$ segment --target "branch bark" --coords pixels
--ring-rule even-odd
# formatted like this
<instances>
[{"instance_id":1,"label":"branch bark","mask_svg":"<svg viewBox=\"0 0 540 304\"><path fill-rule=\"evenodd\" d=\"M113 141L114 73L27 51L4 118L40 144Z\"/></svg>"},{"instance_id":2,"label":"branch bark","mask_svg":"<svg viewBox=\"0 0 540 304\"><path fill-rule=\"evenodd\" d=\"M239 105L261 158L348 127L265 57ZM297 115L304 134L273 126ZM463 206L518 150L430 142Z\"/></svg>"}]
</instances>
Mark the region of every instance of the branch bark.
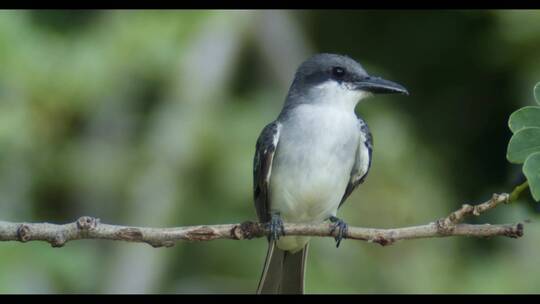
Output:
<instances>
[{"instance_id":1,"label":"branch bark","mask_svg":"<svg viewBox=\"0 0 540 304\"><path fill-rule=\"evenodd\" d=\"M0 241L46 241L54 247L60 247L69 241L84 239L100 239L135 242L143 242L155 247L172 247L176 241L207 241L221 239L243 240L267 236L269 232L266 225L249 221L237 224L190 226L186 227L162 228L132 227L100 223L99 219L87 216L83 216L74 222L61 225L46 223L16 223L0 221ZM477 216L501 204L509 202L509 193L494 194L490 200L475 206L466 204L446 217L425 225L388 229L382 229L355 227L349 227L345 238L377 243L381 245L388 245L400 240L439 237L458 236L481 237L504 236L514 238L522 237L524 228L522 223L494 225L488 224L460 224L467 217L473 215ZM312 224L300 224L284 223L285 235L329 237L335 237L337 232L330 223Z\"/></svg>"}]
</instances>

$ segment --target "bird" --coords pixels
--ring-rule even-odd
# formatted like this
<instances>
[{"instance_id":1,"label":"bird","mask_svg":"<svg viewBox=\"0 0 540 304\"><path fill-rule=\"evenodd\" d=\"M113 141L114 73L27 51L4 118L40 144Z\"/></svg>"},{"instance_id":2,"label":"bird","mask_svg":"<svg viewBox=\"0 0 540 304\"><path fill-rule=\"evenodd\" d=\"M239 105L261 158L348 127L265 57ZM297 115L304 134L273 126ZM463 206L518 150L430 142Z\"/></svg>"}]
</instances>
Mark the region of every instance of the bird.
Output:
<instances>
[{"instance_id":1,"label":"bird","mask_svg":"<svg viewBox=\"0 0 540 304\"><path fill-rule=\"evenodd\" d=\"M346 55L320 53L310 57L298 67L282 108L277 118L262 129L256 143L253 165L253 188L255 209L260 223L266 224L269 230L267 254L257 290L257 294L304 294L304 278L309 238L304 236L285 236L283 223L320 223L330 220L335 236L337 248L346 234L348 225L337 216L338 209L358 186L363 183L371 166L373 141L371 133L365 121L354 112L359 102L374 94L410 94L402 85L382 78L370 76L358 62Z\"/></svg>"}]
</instances>

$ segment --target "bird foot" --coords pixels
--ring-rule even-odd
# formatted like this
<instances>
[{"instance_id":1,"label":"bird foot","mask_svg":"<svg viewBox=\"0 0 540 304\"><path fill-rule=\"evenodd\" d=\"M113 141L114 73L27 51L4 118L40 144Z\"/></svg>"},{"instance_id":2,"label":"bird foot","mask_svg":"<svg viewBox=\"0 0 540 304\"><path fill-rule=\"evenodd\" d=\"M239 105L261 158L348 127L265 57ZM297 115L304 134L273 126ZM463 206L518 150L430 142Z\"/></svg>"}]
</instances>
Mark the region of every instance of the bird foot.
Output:
<instances>
[{"instance_id":1,"label":"bird foot","mask_svg":"<svg viewBox=\"0 0 540 304\"><path fill-rule=\"evenodd\" d=\"M285 235L285 232L283 222L279 214L280 213L272 213L270 222L267 223L268 227L270 231L268 238L269 241L278 241L281 236Z\"/></svg>"},{"instance_id":2,"label":"bird foot","mask_svg":"<svg viewBox=\"0 0 540 304\"><path fill-rule=\"evenodd\" d=\"M346 237L348 228L348 224L347 224L342 220L334 216L332 216L328 219L333 223L331 231L332 233L337 229L338 229L338 233L335 237L336 244L336 248L338 248L342 240Z\"/></svg>"}]
</instances>

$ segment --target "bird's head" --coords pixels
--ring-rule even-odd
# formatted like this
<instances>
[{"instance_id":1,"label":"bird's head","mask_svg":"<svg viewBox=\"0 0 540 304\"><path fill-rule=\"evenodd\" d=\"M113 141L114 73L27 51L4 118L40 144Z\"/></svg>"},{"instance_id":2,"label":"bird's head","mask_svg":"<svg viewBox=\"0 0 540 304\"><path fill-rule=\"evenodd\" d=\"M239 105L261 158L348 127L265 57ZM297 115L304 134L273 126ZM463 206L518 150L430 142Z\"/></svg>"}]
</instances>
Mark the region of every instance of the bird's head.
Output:
<instances>
[{"instance_id":1,"label":"bird's head","mask_svg":"<svg viewBox=\"0 0 540 304\"><path fill-rule=\"evenodd\" d=\"M408 91L401 85L381 78L368 75L361 65L350 57L341 55L322 53L313 56L301 64L297 70L293 83L290 90L290 96L300 97L305 103L307 99L311 103L321 103L338 105L353 109L360 100L373 94L403 94L408 95Z\"/></svg>"}]
</instances>

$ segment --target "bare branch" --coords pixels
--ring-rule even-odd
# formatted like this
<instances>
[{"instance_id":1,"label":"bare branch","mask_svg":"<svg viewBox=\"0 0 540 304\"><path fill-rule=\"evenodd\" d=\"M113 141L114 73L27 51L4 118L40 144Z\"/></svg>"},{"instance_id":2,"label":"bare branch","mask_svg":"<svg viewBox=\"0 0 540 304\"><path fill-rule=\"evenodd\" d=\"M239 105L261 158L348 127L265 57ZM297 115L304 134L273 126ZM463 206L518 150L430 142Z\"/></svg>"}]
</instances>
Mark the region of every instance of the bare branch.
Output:
<instances>
[{"instance_id":1,"label":"bare branch","mask_svg":"<svg viewBox=\"0 0 540 304\"><path fill-rule=\"evenodd\" d=\"M47 241L54 247L60 247L69 241L83 239L100 239L147 243L154 247L173 246L176 241L207 241L219 239L226 239L241 240L267 236L269 231L264 224L247 221L239 224L207 225L170 228L153 228L112 225L100 223L98 218L83 216L75 222L62 225L46 223L15 223L0 221L0 241ZM495 225L486 224L474 225L460 223L466 217L472 215L478 215L509 201L509 194L494 194L490 200L475 206L465 204L458 210L452 213L447 217L425 225L388 229L349 227L345 238L374 242L383 245L388 245L400 240L438 237L459 236L482 237L502 236L517 238L523 235L523 223ZM296 224L284 223L285 235L329 237L334 237L337 232L330 223L312 224Z\"/></svg>"},{"instance_id":2,"label":"bare branch","mask_svg":"<svg viewBox=\"0 0 540 304\"><path fill-rule=\"evenodd\" d=\"M478 205L473 206L466 204L462 205L460 209L452 213L447 217L438 221L441 226L450 228L454 225L462 221L466 216L473 215L478 216L482 213L489 210L494 208L498 205L502 203L509 203L510 195L506 193L501 194L493 194L492 198L485 202Z\"/></svg>"}]
</instances>

